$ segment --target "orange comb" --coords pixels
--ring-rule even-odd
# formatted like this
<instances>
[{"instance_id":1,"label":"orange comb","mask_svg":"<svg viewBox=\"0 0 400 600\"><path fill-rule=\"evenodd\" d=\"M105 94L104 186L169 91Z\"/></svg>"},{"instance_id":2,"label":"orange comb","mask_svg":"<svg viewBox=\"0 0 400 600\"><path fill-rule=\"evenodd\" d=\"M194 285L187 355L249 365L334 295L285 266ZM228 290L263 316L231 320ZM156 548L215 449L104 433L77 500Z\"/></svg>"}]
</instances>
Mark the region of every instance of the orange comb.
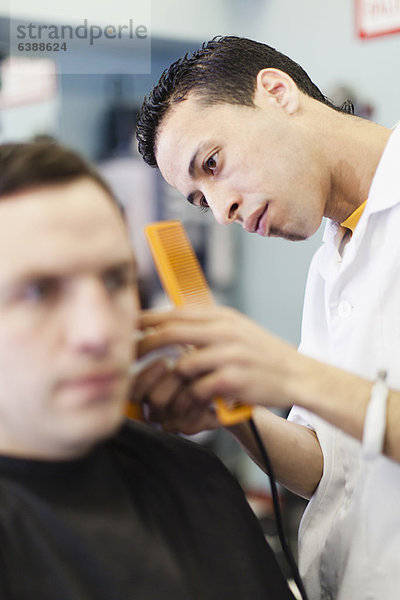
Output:
<instances>
[{"instance_id":1,"label":"orange comb","mask_svg":"<svg viewBox=\"0 0 400 600\"><path fill-rule=\"evenodd\" d=\"M165 291L175 306L209 306L214 303L212 295L197 258L182 224L178 219L153 223L145 227L145 232L160 279ZM228 426L251 418L252 412L251 407L238 403L230 406L221 398L215 398L215 408L218 419L221 423Z\"/></svg>"}]
</instances>

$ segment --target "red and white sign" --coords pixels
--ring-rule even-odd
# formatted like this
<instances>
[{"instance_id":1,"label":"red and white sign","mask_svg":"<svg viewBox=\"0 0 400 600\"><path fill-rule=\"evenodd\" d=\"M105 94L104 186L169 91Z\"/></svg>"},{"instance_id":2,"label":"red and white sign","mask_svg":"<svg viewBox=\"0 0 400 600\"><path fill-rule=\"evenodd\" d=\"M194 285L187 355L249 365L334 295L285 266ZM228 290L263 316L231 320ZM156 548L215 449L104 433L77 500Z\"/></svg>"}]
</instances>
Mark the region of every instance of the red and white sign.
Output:
<instances>
[{"instance_id":1,"label":"red and white sign","mask_svg":"<svg viewBox=\"0 0 400 600\"><path fill-rule=\"evenodd\" d=\"M400 32L400 0L355 0L356 20L357 33L360 38L371 38Z\"/></svg>"}]
</instances>

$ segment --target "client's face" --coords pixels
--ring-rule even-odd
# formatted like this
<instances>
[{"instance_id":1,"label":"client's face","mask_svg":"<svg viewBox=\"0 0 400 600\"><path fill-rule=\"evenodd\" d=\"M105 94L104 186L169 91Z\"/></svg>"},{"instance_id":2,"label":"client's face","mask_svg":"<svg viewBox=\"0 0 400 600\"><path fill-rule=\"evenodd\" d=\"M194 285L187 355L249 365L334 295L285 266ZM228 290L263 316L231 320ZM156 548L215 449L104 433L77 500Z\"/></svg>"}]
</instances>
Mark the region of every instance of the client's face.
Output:
<instances>
[{"instance_id":1,"label":"client's face","mask_svg":"<svg viewBox=\"0 0 400 600\"><path fill-rule=\"evenodd\" d=\"M36 458L63 459L81 455L95 443L114 432L121 423L129 384L129 370L132 359L132 337L138 310L135 265L127 231L117 208L102 188L90 179L82 178L69 183L26 190L0 200L0 453Z\"/></svg>"}]
</instances>

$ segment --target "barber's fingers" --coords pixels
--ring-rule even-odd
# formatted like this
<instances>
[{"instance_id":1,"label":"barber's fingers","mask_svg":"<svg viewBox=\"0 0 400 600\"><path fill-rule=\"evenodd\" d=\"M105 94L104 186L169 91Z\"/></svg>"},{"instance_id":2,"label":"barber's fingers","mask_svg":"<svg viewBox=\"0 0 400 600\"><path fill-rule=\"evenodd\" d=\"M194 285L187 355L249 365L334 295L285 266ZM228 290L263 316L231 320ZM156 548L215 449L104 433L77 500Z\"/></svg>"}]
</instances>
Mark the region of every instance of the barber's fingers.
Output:
<instances>
[{"instance_id":1,"label":"barber's fingers","mask_svg":"<svg viewBox=\"0 0 400 600\"><path fill-rule=\"evenodd\" d=\"M192 322L197 321L204 322L204 320L208 320L214 318L215 313L220 310L220 308L211 306L206 308L201 308L195 306L191 307L187 307L175 308L163 311L155 310L147 310L141 311L139 318L139 326L142 330L147 328L156 327L172 320L181 321L186 321L188 320Z\"/></svg>"},{"instance_id":2,"label":"barber's fingers","mask_svg":"<svg viewBox=\"0 0 400 600\"><path fill-rule=\"evenodd\" d=\"M204 322L193 323L173 322L167 322L160 327L148 329L138 344L138 356L142 356L157 349L177 344L183 347L190 345L195 345L200 346L208 344L210 340L210 329L205 326Z\"/></svg>"},{"instance_id":3,"label":"barber's fingers","mask_svg":"<svg viewBox=\"0 0 400 600\"><path fill-rule=\"evenodd\" d=\"M215 324L221 327L225 327L230 331L235 323L242 323L246 322L251 323L250 319L231 307L211 305L206 307L198 307L194 306L188 307L181 307L164 311L141 311L139 318L139 327L142 332L152 328L162 328L167 325L182 326L188 325L191 327L204 326L208 329Z\"/></svg>"},{"instance_id":4,"label":"barber's fingers","mask_svg":"<svg viewBox=\"0 0 400 600\"><path fill-rule=\"evenodd\" d=\"M208 406L213 403L215 397L220 396L226 399L239 398L241 399L243 395L250 396L251 385L249 386L247 377L243 371L239 370L233 365L224 365L224 366L212 372L202 375L188 383L181 392L181 394L186 402L195 406Z\"/></svg>"},{"instance_id":5,"label":"barber's fingers","mask_svg":"<svg viewBox=\"0 0 400 600\"><path fill-rule=\"evenodd\" d=\"M157 381L143 398L147 419L151 422L161 424L164 429L171 432L180 432L189 435L195 434L205 430L217 428L221 426L212 407L205 404L201 405L195 402L193 397L189 394L184 393L185 386L179 378L174 377L174 373L170 373Z\"/></svg>"},{"instance_id":6,"label":"barber's fingers","mask_svg":"<svg viewBox=\"0 0 400 600\"><path fill-rule=\"evenodd\" d=\"M167 431L178 431L190 435L209 429L214 429L221 426L210 403L198 403L191 394L186 394L185 389L190 383L162 361L156 361L146 367L136 375L132 385L131 394L131 402L138 404L145 403L145 412L147 419L152 422L161 424Z\"/></svg>"},{"instance_id":7,"label":"barber's fingers","mask_svg":"<svg viewBox=\"0 0 400 600\"><path fill-rule=\"evenodd\" d=\"M168 368L164 360L158 360L143 368L134 375L132 379L130 394L133 402L140 403L143 399L151 387L157 380L164 376L168 369Z\"/></svg>"},{"instance_id":8,"label":"barber's fingers","mask_svg":"<svg viewBox=\"0 0 400 600\"><path fill-rule=\"evenodd\" d=\"M187 318L176 318L171 315L169 317L158 322L156 326L149 327L144 332L142 337L139 341L138 348L138 355L141 356L156 349L171 345L180 345L181 347L194 346L200 347L212 344L218 344L223 340L226 342L234 342L235 339L244 337L243 333L240 333L241 323L236 325L229 320L222 317L212 318L191 319Z\"/></svg>"},{"instance_id":9,"label":"barber's fingers","mask_svg":"<svg viewBox=\"0 0 400 600\"><path fill-rule=\"evenodd\" d=\"M151 399L153 406L161 407L168 403L177 392L181 385L181 379L175 371L170 370L164 361L157 361L144 369L137 374L133 382L131 390L131 397L136 404Z\"/></svg>"},{"instance_id":10,"label":"barber's fingers","mask_svg":"<svg viewBox=\"0 0 400 600\"><path fill-rule=\"evenodd\" d=\"M248 364L248 358L245 354L242 344L232 342L227 344L221 343L201 348L193 349L180 357L174 367L175 371L182 377L186 379L192 379L224 367L229 367L235 370L239 367Z\"/></svg>"},{"instance_id":11,"label":"barber's fingers","mask_svg":"<svg viewBox=\"0 0 400 600\"><path fill-rule=\"evenodd\" d=\"M268 406L286 406L290 404L288 397L290 390L290 379L287 369L287 364L291 361L280 360L279 362L275 359L271 365L261 354L237 345L222 345L208 348L195 349L180 359L174 369L187 382L183 393L187 395L195 403L200 405L210 403L214 397L219 396L227 400L236 399L245 404L256 404Z\"/></svg>"},{"instance_id":12,"label":"barber's fingers","mask_svg":"<svg viewBox=\"0 0 400 600\"><path fill-rule=\"evenodd\" d=\"M170 405L168 413L164 419L163 424L163 428L168 431L175 432L180 432L189 435L193 435L202 431L220 428L221 424L216 415L212 405L201 406L191 400L183 411L181 406L178 408L175 402Z\"/></svg>"},{"instance_id":13,"label":"barber's fingers","mask_svg":"<svg viewBox=\"0 0 400 600\"><path fill-rule=\"evenodd\" d=\"M181 392L185 385L185 381L173 369L168 367L161 360L151 364L138 373L132 386L131 393L131 403L144 403L146 406L145 412L149 421L159 423L163 425L168 422L171 429L180 430L185 433L188 429L193 430L194 426L194 418L191 412L194 404L193 400L186 396L181 396ZM201 423L195 426L197 431L201 431L202 427ZM190 421L186 427L186 417Z\"/></svg>"}]
</instances>

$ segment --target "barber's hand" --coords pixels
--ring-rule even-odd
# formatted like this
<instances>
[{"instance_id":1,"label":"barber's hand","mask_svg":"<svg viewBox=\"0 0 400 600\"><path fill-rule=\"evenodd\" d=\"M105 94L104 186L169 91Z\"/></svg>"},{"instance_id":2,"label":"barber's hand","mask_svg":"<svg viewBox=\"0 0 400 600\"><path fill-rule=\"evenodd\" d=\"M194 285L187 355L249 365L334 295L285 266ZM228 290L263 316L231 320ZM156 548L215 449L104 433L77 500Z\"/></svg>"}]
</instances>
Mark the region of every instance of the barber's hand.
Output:
<instances>
[{"instance_id":1,"label":"barber's hand","mask_svg":"<svg viewBox=\"0 0 400 600\"><path fill-rule=\"evenodd\" d=\"M199 405L189 400L185 392L186 380L171 368L171 361L167 359L158 359L137 373L134 378L130 394L133 404L143 404L143 409L149 421L161 424L166 431L179 432L190 435L206 430L218 428L220 425L211 406Z\"/></svg>"},{"instance_id":2,"label":"barber's hand","mask_svg":"<svg viewBox=\"0 0 400 600\"><path fill-rule=\"evenodd\" d=\"M139 355L172 344L189 345L193 348L178 359L170 377L174 379L176 387L170 398L180 388L175 413L182 409L190 411L209 406L215 396L221 396L227 399L236 398L246 404L287 407L292 404L292 381L291 374L297 370L301 359L295 348L269 333L254 322L233 309L224 307L207 307L206 309L192 308L175 309L167 312L144 311L141 317L141 329L148 332L139 343Z\"/></svg>"}]
</instances>

